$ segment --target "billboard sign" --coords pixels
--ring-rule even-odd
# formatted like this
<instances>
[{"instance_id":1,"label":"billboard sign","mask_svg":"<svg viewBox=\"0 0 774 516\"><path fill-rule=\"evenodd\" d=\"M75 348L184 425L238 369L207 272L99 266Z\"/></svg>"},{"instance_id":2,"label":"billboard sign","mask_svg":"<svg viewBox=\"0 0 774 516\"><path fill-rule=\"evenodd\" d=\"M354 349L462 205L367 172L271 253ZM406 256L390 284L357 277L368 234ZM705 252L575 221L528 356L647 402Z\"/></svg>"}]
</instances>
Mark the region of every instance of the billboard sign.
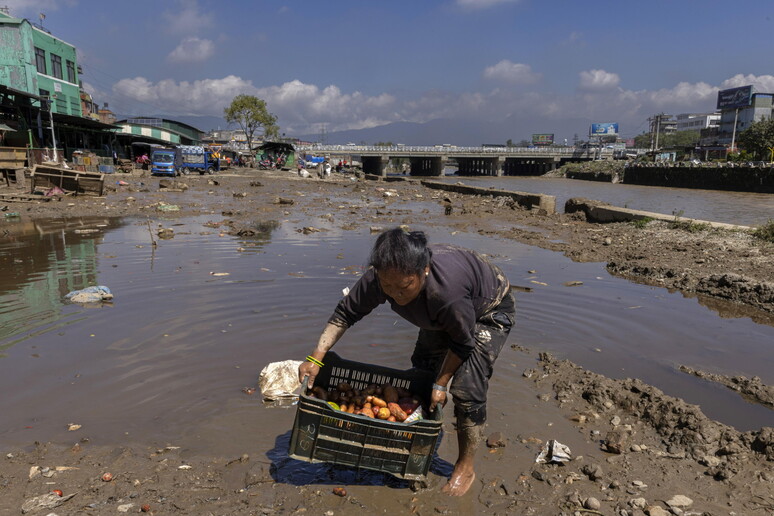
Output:
<instances>
[{"instance_id":1,"label":"billboard sign","mask_svg":"<svg viewBox=\"0 0 774 516\"><path fill-rule=\"evenodd\" d=\"M751 104L753 89L752 85L741 87L718 91L717 109L731 109L747 107Z\"/></svg>"},{"instance_id":2,"label":"billboard sign","mask_svg":"<svg viewBox=\"0 0 774 516\"><path fill-rule=\"evenodd\" d=\"M606 135L618 135L618 123L595 123L591 125L591 135L595 135L599 136Z\"/></svg>"},{"instance_id":3,"label":"billboard sign","mask_svg":"<svg viewBox=\"0 0 774 516\"><path fill-rule=\"evenodd\" d=\"M532 134L532 144L537 146L541 145L543 146L552 145L554 142L554 134L553 133L549 134Z\"/></svg>"}]
</instances>

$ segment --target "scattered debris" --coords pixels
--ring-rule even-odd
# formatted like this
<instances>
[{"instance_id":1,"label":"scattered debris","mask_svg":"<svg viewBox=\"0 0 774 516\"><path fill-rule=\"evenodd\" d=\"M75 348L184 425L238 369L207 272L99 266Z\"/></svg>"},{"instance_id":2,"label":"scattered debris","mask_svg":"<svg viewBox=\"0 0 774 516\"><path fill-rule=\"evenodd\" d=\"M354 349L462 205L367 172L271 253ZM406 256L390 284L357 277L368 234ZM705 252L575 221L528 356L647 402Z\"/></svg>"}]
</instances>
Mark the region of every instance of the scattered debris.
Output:
<instances>
[{"instance_id":1,"label":"scattered debris","mask_svg":"<svg viewBox=\"0 0 774 516\"><path fill-rule=\"evenodd\" d=\"M103 301L108 301L113 299L113 295L108 287L104 286L94 286L79 290L73 291L65 295L65 298L74 303L97 303Z\"/></svg>"},{"instance_id":2,"label":"scattered debris","mask_svg":"<svg viewBox=\"0 0 774 516\"><path fill-rule=\"evenodd\" d=\"M552 462L557 463L571 461L571 452L568 446L562 444L555 440L548 440L545 444L541 451L534 462L541 463L550 463Z\"/></svg>"},{"instance_id":3,"label":"scattered debris","mask_svg":"<svg viewBox=\"0 0 774 516\"><path fill-rule=\"evenodd\" d=\"M61 496L55 493L49 493L42 495L26 500L21 507L21 513L26 513L43 509L53 509L63 504L72 498L78 493L73 493L66 496Z\"/></svg>"}]
</instances>

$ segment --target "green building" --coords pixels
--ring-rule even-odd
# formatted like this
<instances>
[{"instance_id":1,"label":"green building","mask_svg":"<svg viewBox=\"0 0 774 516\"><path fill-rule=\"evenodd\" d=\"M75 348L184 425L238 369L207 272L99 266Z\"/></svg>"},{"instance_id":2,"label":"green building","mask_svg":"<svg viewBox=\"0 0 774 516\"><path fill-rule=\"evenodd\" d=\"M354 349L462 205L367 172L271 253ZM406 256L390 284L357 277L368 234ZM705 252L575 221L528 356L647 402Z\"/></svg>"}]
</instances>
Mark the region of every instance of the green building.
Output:
<instances>
[{"instance_id":1,"label":"green building","mask_svg":"<svg viewBox=\"0 0 774 516\"><path fill-rule=\"evenodd\" d=\"M164 118L152 117L136 117L131 119L119 120L114 124L120 128L115 131L120 136L132 135L134 141L147 141L153 143L159 143L167 145L201 145L205 132L182 122Z\"/></svg>"},{"instance_id":2,"label":"green building","mask_svg":"<svg viewBox=\"0 0 774 516\"><path fill-rule=\"evenodd\" d=\"M39 102L50 101L52 111L61 115L82 116L76 48L72 45L35 26L26 19L14 18L0 10L0 83L13 91L39 97Z\"/></svg>"},{"instance_id":3,"label":"green building","mask_svg":"<svg viewBox=\"0 0 774 516\"><path fill-rule=\"evenodd\" d=\"M0 145L29 149L28 166L50 160L71 159L74 150L90 150L106 157L112 156L113 126L85 116L81 99L80 80L81 69L78 65L76 48L28 20L12 17L7 8L0 7L0 123L5 128Z\"/></svg>"}]
</instances>

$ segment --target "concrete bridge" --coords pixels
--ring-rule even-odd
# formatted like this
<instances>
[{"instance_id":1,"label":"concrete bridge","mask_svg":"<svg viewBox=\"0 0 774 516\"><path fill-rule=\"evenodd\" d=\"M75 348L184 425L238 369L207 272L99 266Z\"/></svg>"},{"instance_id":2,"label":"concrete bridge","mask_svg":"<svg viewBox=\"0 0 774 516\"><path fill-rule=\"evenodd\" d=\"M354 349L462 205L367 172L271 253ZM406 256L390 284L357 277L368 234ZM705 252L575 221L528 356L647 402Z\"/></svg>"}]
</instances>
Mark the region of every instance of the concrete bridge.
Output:
<instances>
[{"instance_id":1,"label":"concrete bridge","mask_svg":"<svg viewBox=\"0 0 774 516\"><path fill-rule=\"evenodd\" d=\"M407 159L410 165L410 174L414 176L442 176L444 167L452 163L456 164L459 175L501 176L506 175L542 175L567 162L572 162L598 159L613 159L614 149L598 148L581 149L562 147L476 147L436 146L394 146L319 145L297 146L298 154L309 154L329 156L331 160L360 158L365 173L384 176L392 159Z\"/></svg>"}]
</instances>

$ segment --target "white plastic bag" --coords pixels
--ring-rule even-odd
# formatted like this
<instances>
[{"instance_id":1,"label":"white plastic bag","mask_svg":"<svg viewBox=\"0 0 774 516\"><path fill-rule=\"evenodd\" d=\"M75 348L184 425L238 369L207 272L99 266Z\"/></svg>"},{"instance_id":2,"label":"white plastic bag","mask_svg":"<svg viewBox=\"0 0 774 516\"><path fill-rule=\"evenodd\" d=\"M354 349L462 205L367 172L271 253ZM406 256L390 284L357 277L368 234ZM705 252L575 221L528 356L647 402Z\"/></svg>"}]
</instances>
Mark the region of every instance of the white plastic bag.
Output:
<instances>
[{"instance_id":1,"label":"white plastic bag","mask_svg":"<svg viewBox=\"0 0 774 516\"><path fill-rule=\"evenodd\" d=\"M259 387L263 396L264 400L273 401L282 398L297 398L298 394L294 392L299 389L301 384L298 378L298 369L302 361L287 360L286 361L270 363L261 371L259 378Z\"/></svg>"},{"instance_id":2,"label":"white plastic bag","mask_svg":"<svg viewBox=\"0 0 774 516\"><path fill-rule=\"evenodd\" d=\"M571 461L571 451L569 447L555 440L548 440L545 444L535 460L536 463L556 463Z\"/></svg>"}]
</instances>

